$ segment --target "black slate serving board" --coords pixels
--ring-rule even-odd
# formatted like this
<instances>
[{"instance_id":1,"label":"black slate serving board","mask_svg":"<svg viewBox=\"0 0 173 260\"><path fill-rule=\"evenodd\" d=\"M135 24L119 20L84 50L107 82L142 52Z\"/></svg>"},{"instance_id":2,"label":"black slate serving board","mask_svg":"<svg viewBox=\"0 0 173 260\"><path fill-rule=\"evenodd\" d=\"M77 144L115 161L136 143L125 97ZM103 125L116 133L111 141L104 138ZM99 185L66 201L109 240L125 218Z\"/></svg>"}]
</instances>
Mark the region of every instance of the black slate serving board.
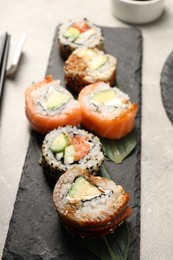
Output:
<instances>
[{"instance_id":1,"label":"black slate serving board","mask_svg":"<svg viewBox=\"0 0 173 260\"><path fill-rule=\"evenodd\" d=\"M160 85L161 83L161 92L163 104L169 119L170 119L173 125L173 53L172 51L166 60L166 61L163 67L161 75L161 80Z\"/></svg>"},{"instance_id":2,"label":"black slate serving board","mask_svg":"<svg viewBox=\"0 0 173 260\"><path fill-rule=\"evenodd\" d=\"M39 163L40 155L39 148L42 142L42 137L33 131L32 131L27 153L12 216L10 223L2 258L4 260L18 259L25 260L33 260L37 259L42 260L68 259L73 260L83 259L92 260L98 259L95 255L88 250L79 240L66 233L60 223L52 202L52 191L55 183L46 178ZM130 95L131 99L139 104L139 108L136 120L136 130L137 144L136 148L131 154L122 164L116 165L112 162L106 160L106 164L111 174L112 179L118 184L122 185L131 195L130 205L133 210L131 217L127 220L131 239L130 248L128 254L128 259L139 259L140 255L140 170L141 148L141 75L142 53L142 36L140 30L133 28L118 28L102 27L105 37L105 51L117 57L118 62L117 71L117 81L123 90ZM64 83L63 62L60 56L57 46L57 26L54 38L47 69L46 75L51 74L55 79L59 79Z\"/></svg>"}]
</instances>

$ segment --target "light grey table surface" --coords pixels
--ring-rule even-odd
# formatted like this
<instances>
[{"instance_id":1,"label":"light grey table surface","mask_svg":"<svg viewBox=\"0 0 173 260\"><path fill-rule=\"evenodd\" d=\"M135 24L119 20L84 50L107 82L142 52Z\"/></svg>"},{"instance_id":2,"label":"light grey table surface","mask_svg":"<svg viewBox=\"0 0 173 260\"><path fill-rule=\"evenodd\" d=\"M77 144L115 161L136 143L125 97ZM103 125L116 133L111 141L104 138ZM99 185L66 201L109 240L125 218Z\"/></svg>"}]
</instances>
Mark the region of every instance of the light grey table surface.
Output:
<instances>
[{"instance_id":1,"label":"light grey table surface","mask_svg":"<svg viewBox=\"0 0 173 260\"><path fill-rule=\"evenodd\" d=\"M12 35L12 39L18 39L23 32L27 34L27 40L24 47L18 70L14 76L6 79L1 120L0 124L0 255L2 252L8 229L9 224L25 158L29 139L28 123L25 116L24 107L24 90L30 85L32 81L38 81L44 78L56 25L71 18L81 18L86 17L95 23L106 26L123 27L130 26L118 20L111 14L111 5L110 1L86 0L79 1L71 0L37 0L16 0L12 1L8 0L0 0L0 33L7 31ZM142 103L142 150L141 173L141 260L169 260L173 259L173 154L173 127L166 114L162 102L160 88L160 76L164 62L173 49L173 0L165 0L165 14L156 22L148 25L136 26L141 29L143 36L143 47L142 90L143 94Z\"/></svg>"}]
</instances>

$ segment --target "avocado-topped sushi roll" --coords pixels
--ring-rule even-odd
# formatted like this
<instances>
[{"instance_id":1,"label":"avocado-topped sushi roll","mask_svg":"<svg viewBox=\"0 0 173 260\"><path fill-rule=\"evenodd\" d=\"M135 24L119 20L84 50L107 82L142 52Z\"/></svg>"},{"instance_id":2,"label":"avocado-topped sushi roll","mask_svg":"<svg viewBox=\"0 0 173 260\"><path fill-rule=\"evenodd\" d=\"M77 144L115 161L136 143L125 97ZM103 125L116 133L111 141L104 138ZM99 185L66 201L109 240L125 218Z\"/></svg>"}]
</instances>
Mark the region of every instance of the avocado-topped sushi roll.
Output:
<instances>
[{"instance_id":1,"label":"avocado-topped sushi roll","mask_svg":"<svg viewBox=\"0 0 173 260\"><path fill-rule=\"evenodd\" d=\"M68 88L76 92L80 92L81 89L85 86L89 84L94 83L99 81L103 81L110 84L110 86L114 86L115 84L116 70L116 66L117 62L116 58L109 54L104 53L104 52L97 49L93 49L87 48L81 47L83 48L79 48L72 53L66 61L64 67L65 77L65 81Z\"/></svg>"},{"instance_id":2,"label":"avocado-topped sushi roll","mask_svg":"<svg viewBox=\"0 0 173 260\"><path fill-rule=\"evenodd\" d=\"M25 96L25 102L26 106L25 107L26 115L32 128L38 132L45 134L50 131L60 126L69 125L78 126L81 120L81 114L80 107L78 101L74 99L70 92L60 85L61 84L59 80L54 81L51 76L48 76L42 81L34 84L26 89Z\"/></svg>"},{"instance_id":3,"label":"avocado-topped sushi roll","mask_svg":"<svg viewBox=\"0 0 173 260\"><path fill-rule=\"evenodd\" d=\"M103 156L102 147L99 138L88 132L84 130L75 127L67 126L65 127L60 127L57 129L50 132L45 136L42 147L42 165L46 172L47 172L58 179L59 175L75 166L83 169L87 169L91 173L98 171L104 159L104 154Z\"/></svg>"},{"instance_id":4,"label":"avocado-topped sushi roll","mask_svg":"<svg viewBox=\"0 0 173 260\"><path fill-rule=\"evenodd\" d=\"M88 20L87 19L83 19L83 20L72 21L72 20L60 25L58 35L58 40L60 52L64 59L68 59L66 58L77 48L83 46L91 48L95 47L102 50L104 47L104 38L103 33L101 28L93 24Z\"/></svg>"},{"instance_id":5,"label":"avocado-topped sushi roll","mask_svg":"<svg viewBox=\"0 0 173 260\"><path fill-rule=\"evenodd\" d=\"M62 222L68 231L76 235L83 237L96 237L106 235L113 232L116 228L119 225L126 219L130 216L131 210L127 204L130 198L129 194L125 192L123 188L112 181L102 177L92 175L85 171L78 168L74 168L69 170L60 177L55 186L53 193L53 200L57 211Z\"/></svg>"},{"instance_id":6,"label":"avocado-topped sushi roll","mask_svg":"<svg viewBox=\"0 0 173 260\"><path fill-rule=\"evenodd\" d=\"M89 130L94 133L95 133L99 136L108 138L113 139L119 139L131 132L135 125L135 117L137 112L138 106L136 103L132 103L128 95L116 87L110 88L110 86L103 82L96 82L98 83L91 84L82 89L79 94L78 98L81 108L82 115L82 119L81 124L85 126Z\"/></svg>"}]
</instances>

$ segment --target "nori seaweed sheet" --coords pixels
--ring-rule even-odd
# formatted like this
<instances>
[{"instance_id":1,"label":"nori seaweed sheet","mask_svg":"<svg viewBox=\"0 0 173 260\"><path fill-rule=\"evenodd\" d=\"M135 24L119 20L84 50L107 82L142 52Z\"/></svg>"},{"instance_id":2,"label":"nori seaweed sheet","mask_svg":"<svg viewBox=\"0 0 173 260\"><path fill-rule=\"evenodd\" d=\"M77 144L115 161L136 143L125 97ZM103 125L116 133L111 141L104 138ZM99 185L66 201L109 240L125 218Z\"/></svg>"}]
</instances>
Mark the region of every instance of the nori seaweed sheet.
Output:
<instances>
[{"instance_id":1,"label":"nori seaweed sheet","mask_svg":"<svg viewBox=\"0 0 173 260\"><path fill-rule=\"evenodd\" d=\"M16 259L33 260L37 259L41 260L70 259L74 260L83 259L93 260L98 258L85 247L80 241L80 239L74 238L65 231L60 222L54 207L52 199L52 192L55 183L46 177L43 173L42 167L39 165L40 153L39 148L41 145L43 137L32 131L27 153L12 215L7 236L2 259L7 260ZM131 239L128 255L128 259L134 259L136 260L140 258L140 199L141 187L140 183L141 137L141 79L142 75L141 71L142 63L142 36L140 30L133 28L120 28L102 27L105 38L105 51L117 57L118 64L117 67L117 81L119 86L130 96L133 101L138 103L139 108L136 120L136 129L137 145L134 151L126 158L122 164L116 164L106 160L106 165L110 171L112 179L118 184L122 185L127 192L131 195L130 205L133 209L131 217L127 221ZM51 74L56 79L60 79L64 85L63 61L59 54L57 39L58 26L56 29L47 69L46 75Z\"/></svg>"}]
</instances>

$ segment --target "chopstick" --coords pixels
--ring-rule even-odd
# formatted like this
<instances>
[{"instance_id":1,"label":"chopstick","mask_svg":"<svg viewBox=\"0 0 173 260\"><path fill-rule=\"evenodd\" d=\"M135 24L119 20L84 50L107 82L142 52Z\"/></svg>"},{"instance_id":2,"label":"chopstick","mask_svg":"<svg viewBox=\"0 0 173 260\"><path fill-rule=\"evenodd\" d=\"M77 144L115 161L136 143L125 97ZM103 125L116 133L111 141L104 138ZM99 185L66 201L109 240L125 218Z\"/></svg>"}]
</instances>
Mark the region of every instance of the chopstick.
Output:
<instances>
[{"instance_id":1,"label":"chopstick","mask_svg":"<svg viewBox=\"0 0 173 260\"><path fill-rule=\"evenodd\" d=\"M10 35L7 33L6 33L2 36L1 37L0 54L0 104L1 104L3 89L4 85L4 81L6 70L7 63L9 50L10 42Z\"/></svg>"},{"instance_id":2,"label":"chopstick","mask_svg":"<svg viewBox=\"0 0 173 260\"><path fill-rule=\"evenodd\" d=\"M7 37L7 33L4 34L6 35L1 35L0 41L1 39L0 50L0 65L3 57L3 55L5 46Z\"/></svg>"}]
</instances>

